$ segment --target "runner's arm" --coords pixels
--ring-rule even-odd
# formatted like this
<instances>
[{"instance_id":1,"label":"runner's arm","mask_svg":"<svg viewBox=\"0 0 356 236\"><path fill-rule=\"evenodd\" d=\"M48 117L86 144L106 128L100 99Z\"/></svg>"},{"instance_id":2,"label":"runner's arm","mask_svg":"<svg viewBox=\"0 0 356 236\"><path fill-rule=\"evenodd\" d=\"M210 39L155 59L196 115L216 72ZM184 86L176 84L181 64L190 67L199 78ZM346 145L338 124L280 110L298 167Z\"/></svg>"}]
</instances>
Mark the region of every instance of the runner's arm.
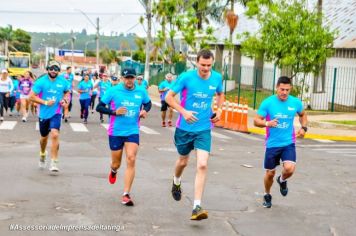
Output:
<instances>
[{"instance_id":1,"label":"runner's arm","mask_svg":"<svg viewBox=\"0 0 356 236\"><path fill-rule=\"evenodd\" d=\"M107 108L105 103L101 102L100 101L96 108L96 111L104 114L111 115L116 115L116 111L112 110L109 108Z\"/></svg>"},{"instance_id":2,"label":"runner's arm","mask_svg":"<svg viewBox=\"0 0 356 236\"><path fill-rule=\"evenodd\" d=\"M147 103L143 104L143 110L146 110L144 111L149 112L152 106L152 102L150 101Z\"/></svg>"}]
</instances>

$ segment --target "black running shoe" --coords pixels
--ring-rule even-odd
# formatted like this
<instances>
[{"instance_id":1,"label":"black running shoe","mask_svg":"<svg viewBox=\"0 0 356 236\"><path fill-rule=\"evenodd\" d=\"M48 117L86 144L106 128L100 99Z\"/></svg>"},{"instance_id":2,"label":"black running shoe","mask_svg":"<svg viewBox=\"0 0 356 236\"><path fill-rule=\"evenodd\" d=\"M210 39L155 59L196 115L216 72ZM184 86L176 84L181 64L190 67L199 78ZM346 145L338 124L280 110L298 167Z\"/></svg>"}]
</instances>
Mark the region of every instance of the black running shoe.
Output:
<instances>
[{"instance_id":1,"label":"black running shoe","mask_svg":"<svg viewBox=\"0 0 356 236\"><path fill-rule=\"evenodd\" d=\"M263 206L266 208L271 208L272 204L272 198L271 194L266 194L264 195L264 199Z\"/></svg>"},{"instance_id":2,"label":"black running shoe","mask_svg":"<svg viewBox=\"0 0 356 236\"><path fill-rule=\"evenodd\" d=\"M173 181L172 190L172 195L174 199L174 200L179 201L181 200L181 184L179 185L175 185Z\"/></svg>"},{"instance_id":3,"label":"black running shoe","mask_svg":"<svg viewBox=\"0 0 356 236\"><path fill-rule=\"evenodd\" d=\"M286 196L288 193L287 181L281 182L280 180L281 176L278 176L277 181L278 185L279 183L280 188L280 192L282 196Z\"/></svg>"}]
</instances>

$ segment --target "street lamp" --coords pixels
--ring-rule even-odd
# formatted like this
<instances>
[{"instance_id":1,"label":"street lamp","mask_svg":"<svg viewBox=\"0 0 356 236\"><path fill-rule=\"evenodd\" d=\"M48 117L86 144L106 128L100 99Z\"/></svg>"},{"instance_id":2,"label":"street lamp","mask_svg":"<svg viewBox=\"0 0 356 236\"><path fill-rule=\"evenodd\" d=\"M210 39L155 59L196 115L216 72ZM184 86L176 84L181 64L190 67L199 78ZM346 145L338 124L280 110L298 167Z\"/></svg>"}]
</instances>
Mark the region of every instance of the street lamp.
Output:
<instances>
[{"instance_id":1,"label":"street lamp","mask_svg":"<svg viewBox=\"0 0 356 236\"><path fill-rule=\"evenodd\" d=\"M87 47L89 43L95 42L95 40L89 40L91 41L87 41L85 44L85 61L86 63L87 51Z\"/></svg>"},{"instance_id":2,"label":"street lamp","mask_svg":"<svg viewBox=\"0 0 356 236\"><path fill-rule=\"evenodd\" d=\"M99 19L97 16L96 23L96 24L88 17L86 13L79 9L72 9L79 12L84 15L89 22L93 25L96 30L96 39L95 37L96 43L96 69L99 70L99 28L100 30L99 25Z\"/></svg>"}]
</instances>

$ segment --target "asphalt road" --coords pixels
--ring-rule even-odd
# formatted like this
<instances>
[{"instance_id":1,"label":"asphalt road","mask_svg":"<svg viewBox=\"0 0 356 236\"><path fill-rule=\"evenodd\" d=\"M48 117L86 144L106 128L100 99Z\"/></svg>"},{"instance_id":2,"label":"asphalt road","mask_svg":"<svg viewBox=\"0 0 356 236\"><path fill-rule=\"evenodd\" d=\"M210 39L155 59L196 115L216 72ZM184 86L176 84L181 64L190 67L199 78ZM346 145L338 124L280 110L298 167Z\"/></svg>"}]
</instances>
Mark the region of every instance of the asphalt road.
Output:
<instances>
[{"instance_id":1,"label":"asphalt road","mask_svg":"<svg viewBox=\"0 0 356 236\"><path fill-rule=\"evenodd\" d=\"M110 162L110 152L105 128L100 124L98 114L90 114L88 126L82 125L78 116L79 104L76 96L73 116L68 123L62 123L60 147L60 173L57 177L50 175L49 170L38 170L39 133L36 129L36 118L30 115L28 123L20 123L20 117L6 118L6 125L0 124L0 187L0 235L176 235L341 235L356 235L356 171L356 144L341 142L321 142L313 140L298 140L297 147L298 164L295 175L289 182L290 191L287 197L282 197L276 184L272 187L273 207L269 209L262 208L263 184L263 174L262 163L264 152L263 136L235 133L220 129L214 129L212 154L209 163L209 174L202 204L209 212L209 219L199 222L190 221L193 197L193 184L195 173L195 160L193 156L182 178L183 197L180 202L174 201L170 192L174 164L177 156L173 142L173 129L160 127L159 109L155 106L146 120L142 121L141 143L137 161L137 170L132 192L132 197L135 203L135 207L125 207L120 204L123 187L123 175L125 161L119 171L118 180L115 185L109 185L107 178ZM10 227L41 227L46 226L60 225L75 227L88 227L93 225L117 227L118 233L114 230L95 230L89 231L72 229L68 232L58 230L48 231L30 231L10 230Z\"/></svg>"}]
</instances>

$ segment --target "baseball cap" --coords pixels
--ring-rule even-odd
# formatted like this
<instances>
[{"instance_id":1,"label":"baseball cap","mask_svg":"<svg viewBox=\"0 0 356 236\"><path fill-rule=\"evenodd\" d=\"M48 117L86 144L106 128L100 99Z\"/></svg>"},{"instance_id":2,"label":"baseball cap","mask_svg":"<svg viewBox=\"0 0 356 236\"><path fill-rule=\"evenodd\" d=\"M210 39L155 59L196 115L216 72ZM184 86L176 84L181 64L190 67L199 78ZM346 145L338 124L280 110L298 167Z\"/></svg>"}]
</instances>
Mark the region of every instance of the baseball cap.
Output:
<instances>
[{"instance_id":1,"label":"baseball cap","mask_svg":"<svg viewBox=\"0 0 356 236\"><path fill-rule=\"evenodd\" d=\"M1 73L7 73L9 72L5 69L2 69Z\"/></svg>"},{"instance_id":2,"label":"baseball cap","mask_svg":"<svg viewBox=\"0 0 356 236\"><path fill-rule=\"evenodd\" d=\"M56 61L52 60L54 61L50 61L48 64L47 68L54 67L56 66L58 68L58 72L59 71L61 67L60 68L60 63Z\"/></svg>"},{"instance_id":3,"label":"baseball cap","mask_svg":"<svg viewBox=\"0 0 356 236\"><path fill-rule=\"evenodd\" d=\"M136 72L135 69L131 68L124 68L121 73L122 76L125 77L134 77L136 76Z\"/></svg>"},{"instance_id":4,"label":"baseball cap","mask_svg":"<svg viewBox=\"0 0 356 236\"><path fill-rule=\"evenodd\" d=\"M119 79L115 76L113 76L112 75L111 80L116 81Z\"/></svg>"}]
</instances>

